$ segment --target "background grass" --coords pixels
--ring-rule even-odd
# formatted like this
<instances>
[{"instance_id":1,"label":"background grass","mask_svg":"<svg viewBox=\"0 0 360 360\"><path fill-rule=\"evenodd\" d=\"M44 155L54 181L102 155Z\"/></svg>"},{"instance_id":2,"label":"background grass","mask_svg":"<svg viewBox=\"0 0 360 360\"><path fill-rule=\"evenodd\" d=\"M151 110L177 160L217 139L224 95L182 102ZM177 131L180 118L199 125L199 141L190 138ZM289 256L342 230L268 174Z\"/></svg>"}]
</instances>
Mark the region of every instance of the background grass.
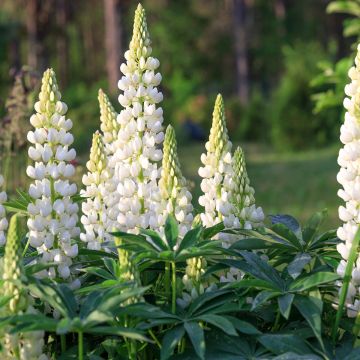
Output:
<instances>
[{"instance_id":1,"label":"background grass","mask_svg":"<svg viewBox=\"0 0 360 360\"><path fill-rule=\"evenodd\" d=\"M341 202L337 195L338 185L336 181L336 175L338 171L337 158L338 149L334 147L321 150L315 150L297 153L281 154L276 153L266 147L253 144L245 144L243 147L245 152L249 177L252 185L255 189L256 204L262 206L266 215L279 213L292 215L304 222L315 212L327 208L329 215L323 227L337 227L339 223L337 209ZM195 206L198 206L196 200L201 192L200 187L200 179L197 173L200 164L200 156L204 149L203 144L191 144L179 147L179 155L183 173L191 183Z\"/></svg>"}]
</instances>

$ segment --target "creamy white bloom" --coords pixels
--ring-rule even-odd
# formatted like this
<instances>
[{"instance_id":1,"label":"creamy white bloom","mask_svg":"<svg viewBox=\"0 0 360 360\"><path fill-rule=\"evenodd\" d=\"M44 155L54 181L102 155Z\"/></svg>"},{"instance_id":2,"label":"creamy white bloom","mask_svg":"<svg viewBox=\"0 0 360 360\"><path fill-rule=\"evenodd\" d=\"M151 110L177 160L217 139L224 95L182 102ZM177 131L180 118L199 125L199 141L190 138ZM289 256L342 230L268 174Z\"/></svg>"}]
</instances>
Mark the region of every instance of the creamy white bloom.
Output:
<instances>
[{"instance_id":1,"label":"creamy white bloom","mask_svg":"<svg viewBox=\"0 0 360 360\"><path fill-rule=\"evenodd\" d=\"M0 246L4 246L6 242L6 237L5 232L8 226L8 222L6 218L6 212L3 203L7 201L7 195L5 191L0 191L0 245ZM0 190L4 187L4 179L2 175L0 175Z\"/></svg>"},{"instance_id":2,"label":"creamy white bloom","mask_svg":"<svg viewBox=\"0 0 360 360\"><path fill-rule=\"evenodd\" d=\"M110 177L107 168L107 159L101 134L98 131L93 134L92 146L90 152L90 158L86 165L88 172L83 175L82 181L86 189L81 191L81 195L87 199L82 202L82 210L83 214L81 219L85 232L80 234L80 239L86 242L89 249L96 250L101 250L101 243L110 239L108 232L112 230L112 227L108 228L107 213L104 198L107 192L106 185Z\"/></svg>"},{"instance_id":3,"label":"creamy white bloom","mask_svg":"<svg viewBox=\"0 0 360 360\"><path fill-rule=\"evenodd\" d=\"M211 127L209 140L205 145L207 152L201 155L201 161L204 166L199 168L198 174L203 178L201 182L201 188L203 195L199 197L199 204L204 207L204 211L201 215L201 219L202 223L205 227L209 227L223 221L223 219L233 213L233 207L230 201L230 193L233 186L233 174L231 150L232 145L229 140L226 125L224 104L222 96L219 94L216 99L213 115L212 127Z\"/></svg>"},{"instance_id":4,"label":"creamy white bloom","mask_svg":"<svg viewBox=\"0 0 360 360\"><path fill-rule=\"evenodd\" d=\"M355 65L350 69L348 74L351 80L350 84L346 85L345 92L344 106L346 110L345 120L340 129L340 141L344 144L343 148L339 150L338 163L341 167L337 176L337 180L342 187L338 192L338 196L345 201L345 206L339 206L339 218L344 223L337 231L337 235L341 242L337 245L337 249L343 259L340 263L337 269L337 273L343 278L345 274L345 270L350 253L353 239L360 223L360 115L359 111L360 99L360 44L357 55L355 59ZM360 309L359 295L360 285L360 258L357 254L357 259L353 269L346 300L346 304L348 309L347 313L349 317L355 317Z\"/></svg>"},{"instance_id":5,"label":"creamy white bloom","mask_svg":"<svg viewBox=\"0 0 360 360\"><path fill-rule=\"evenodd\" d=\"M116 148L116 141L120 127L119 123L117 121L117 114L106 94L100 89L98 98L100 107L100 113L101 129L103 133L103 140L105 153L107 157L107 163L106 170L108 174L108 177L105 181L104 186L104 190L102 194L103 200L105 204L105 213L104 224L106 229L110 231L117 227L117 219L119 212L119 204L120 196L117 190L118 181L115 170L115 165L116 161L113 158Z\"/></svg>"},{"instance_id":6,"label":"creamy white bloom","mask_svg":"<svg viewBox=\"0 0 360 360\"><path fill-rule=\"evenodd\" d=\"M117 84L122 92L119 97L119 101L123 108L117 118L120 128L115 144L116 150L112 160L115 171L115 177L118 182L117 187L120 198L119 205L118 224L121 229L134 232L140 227L159 229L159 219L158 210L161 199L157 183L160 175L159 162L162 158L162 152L159 148L163 141L164 135L162 130L163 114L162 108L156 105L164 98L157 87L160 83L161 75L155 71L159 66L159 61L151 56L152 50L145 17L145 12L140 3L136 9L134 23L133 34L129 49L125 54L126 63L122 64L120 70L124 75Z\"/></svg>"},{"instance_id":7,"label":"creamy white bloom","mask_svg":"<svg viewBox=\"0 0 360 360\"><path fill-rule=\"evenodd\" d=\"M159 181L159 185L161 196L161 208L157 211L159 215L158 222L160 226L164 225L168 215L172 215L179 222L179 231L180 237L183 237L188 230L190 230L193 219L192 210L193 212L193 207L191 203L192 197L186 185L186 181L181 172L179 160L177 154L177 146L174 128L170 124L166 131L163 150L164 154L162 164L161 177Z\"/></svg>"},{"instance_id":8,"label":"creamy white bloom","mask_svg":"<svg viewBox=\"0 0 360 360\"><path fill-rule=\"evenodd\" d=\"M57 263L56 267L41 271L38 276L48 276L53 278L57 275L68 281L72 280L70 269L72 262L72 258L76 257L78 252L77 244L72 241L80 234L80 229L76 226L78 219L78 205L72 201L71 196L77 193L77 186L68 180L74 173L76 168L70 162L75 159L76 153L74 149L70 147L73 141L73 136L69 131L72 127L71 119L66 119L67 105L61 101L61 97L53 70L49 69L44 73L39 100L35 105L36 113L29 119L35 129L29 132L27 137L31 144L28 153L34 164L27 167L27 174L33 181L29 188L29 193L33 200L28 206L29 217L28 224L30 245L36 248L41 257L40 261L44 263L53 262Z\"/></svg>"}]
</instances>

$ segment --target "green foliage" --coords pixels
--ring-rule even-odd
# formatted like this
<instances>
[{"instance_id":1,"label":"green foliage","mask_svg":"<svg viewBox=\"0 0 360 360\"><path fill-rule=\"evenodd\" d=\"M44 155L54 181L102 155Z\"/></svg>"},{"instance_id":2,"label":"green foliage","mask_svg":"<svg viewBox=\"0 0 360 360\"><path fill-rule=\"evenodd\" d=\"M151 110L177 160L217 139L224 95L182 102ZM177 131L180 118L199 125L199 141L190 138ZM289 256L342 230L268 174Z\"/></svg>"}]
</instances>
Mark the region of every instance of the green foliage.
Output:
<instances>
[{"instance_id":1,"label":"green foliage","mask_svg":"<svg viewBox=\"0 0 360 360\"><path fill-rule=\"evenodd\" d=\"M292 150L325 145L330 137L334 138L333 133L338 121L336 114L328 113L323 115L319 115L315 118L312 112L312 104L307 100L310 98L312 90L310 86L310 82L317 73L316 63L324 59L324 54L320 47L315 43L296 43L294 47L285 47L283 52L285 72L280 82L271 99L268 111L271 128L271 143L279 150Z\"/></svg>"}]
</instances>

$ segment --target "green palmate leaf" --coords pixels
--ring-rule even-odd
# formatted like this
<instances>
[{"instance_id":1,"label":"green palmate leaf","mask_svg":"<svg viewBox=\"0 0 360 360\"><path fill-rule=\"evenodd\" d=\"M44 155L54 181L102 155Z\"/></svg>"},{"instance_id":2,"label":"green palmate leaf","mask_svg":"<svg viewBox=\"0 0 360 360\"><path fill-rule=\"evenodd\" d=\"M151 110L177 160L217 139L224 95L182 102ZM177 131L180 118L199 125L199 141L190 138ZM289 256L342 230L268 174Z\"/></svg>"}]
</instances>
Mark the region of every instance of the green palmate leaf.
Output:
<instances>
[{"instance_id":1,"label":"green palmate leaf","mask_svg":"<svg viewBox=\"0 0 360 360\"><path fill-rule=\"evenodd\" d=\"M109 272L99 267L86 267L88 268L81 269L81 271L92 275L95 275L104 279L111 280L115 279L114 278L114 276Z\"/></svg>"},{"instance_id":2,"label":"green palmate leaf","mask_svg":"<svg viewBox=\"0 0 360 360\"><path fill-rule=\"evenodd\" d=\"M167 245L157 232L149 229L143 229L142 228L141 233L149 237L153 243L157 246L159 251L164 251L169 249L168 245Z\"/></svg>"},{"instance_id":3,"label":"green palmate leaf","mask_svg":"<svg viewBox=\"0 0 360 360\"><path fill-rule=\"evenodd\" d=\"M205 345L204 332L201 326L196 322L184 322L184 327L197 355L198 355L201 360L205 359Z\"/></svg>"},{"instance_id":4,"label":"green palmate leaf","mask_svg":"<svg viewBox=\"0 0 360 360\"><path fill-rule=\"evenodd\" d=\"M255 310L258 307L262 305L274 297L278 296L281 293L270 291L263 291L259 293L258 293L256 297L254 299L252 303L251 311Z\"/></svg>"},{"instance_id":5,"label":"green palmate leaf","mask_svg":"<svg viewBox=\"0 0 360 360\"><path fill-rule=\"evenodd\" d=\"M293 352L288 352L281 355L274 357L273 360L322 360L322 358L318 356L313 354L301 355L297 354Z\"/></svg>"},{"instance_id":6,"label":"green palmate leaf","mask_svg":"<svg viewBox=\"0 0 360 360\"><path fill-rule=\"evenodd\" d=\"M301 238L301 229L300 225L297 220L293 217L289 215L286 215L281 214L277 215L274 215L270 216L272 224L279 224L279 223L284 225L293 232L299 238Z\"/></svg>"},{"instance_id":7,"label":"green palmate leaf","mask_svg":"<svg viewBox=\"0 0 360 360\"><path fill-rule=\"evenodd\" d=\"M293 294L286 294L284 295L279 297L278 299L278 303L279 309L281 313L284 317L286 319L288 319L290 314L292 303L295 295Z\"/></svg>"},{"instance_id":8,"label":"green palmate leaf","mask_svg":"<svg viewBox=\"0 0 360 360\"><path fill-rule=\"evenodd\" d=\"M102 282L92 285L86 287L82 287L76 290L75 289L75 294L83 294L88 293L93 291L109 289L109 288L113 288L118 285L119 285L119 281L117 280L106 280Z\"/></svg>"},{"instance_id":9,"label":"green palmate leaf","mask_svg":"<svg viewBox=\"0 0 360 360\"><path fill-rule=\"evenodd\" d=\"M241 320L233 316L223 316L227 319L232 323L236 330L242 333L250 335L257 335L261 334L261 331L260 331L253 325L248 322Z\"/></svg>"},{"instance_id":10,"label":"green palmate leaf","mask_svg":"<svg viewBox=\"0 0 360 360\"><path fill-rule=\"evenodd\" d=\"M175 245L176 245L178 236L179 234L178 224L175 218L171 215L170 214L167 218L165 225L165 236L169 246L172 250Z\"/></svg>"},{"instance_id":11,"label":"green palmate leaf","mask_svg":"<svg viewBox=\"0 0 360 360\"><path fill-rule=\"evenodd\" d=\"M84 318L88 316L91 312L97 309L98 305L101 303L102 299L106 293L99 291L94 291L87 295L87 296L80 309L80 318Z\"/></svg>"},{"instance_id":12,"label":"green palmate leaf","mask_svg":"<svg viewBox=\"0 0 360 360\"><path fill-rule=\"evenodd\" d=\"M296 279L301 273L303 269L311 260L312 259L310 255L306 253L299 253L301 254L297 254L293 261L288 265L287 270L290 276L294 279Z\"/></svg>"},{"instance_id":13,"label":"green palmate leaf","mask_svg":"<svg viewBox=\"0 0 360 360\"><path fill-rule=\"evenodd\" d=\"M203 235L203 239L210 239L212 238L220 232L225 228L223 223L222 222L210 227L208 227L204 229L202 235Z\"/></svg>"},{"instance_id":14,"label":"green palmate leaf","mask_svg":"<svg viewBox=\"0 0 360 360\"><path fill-rule=\"evenodd\" d=\"M304 291L320 285L323 284L329 283L339 279L340 278L337 274L329 272L320 272L298 279L291 284L290 286L290 290L293 291Z\"/></svg>"},{"instance_id":15,"label":"green palmate leaf","mask_svg":"<svg viewBox=\"0 0 360 360\"><path fill-rule=\"evenodd\" d=\"M329 13L344 13L356 16L356 17L360 17L360 5L353 1L332 1L328 6L326 10Z\"/></svg>"},{"instance_id":16,"label":"green palmate leaf","mask_svg":"<svg viewBox=\"0 0 360 360\"><path fill-rule=\"evenodd\" d=\"M29 276L37 273L45 269L56 266L58 264L54 263L37 263L39 264L34 264L26 266L25 268L25 272L26 276Z\"/></svg>"},{"instance_id":17,"label":"green palmate leaf","mask_svg":"<svg viewBox=\"0 0 360 360\"><path fill-rule=\"evenodd\" d=\"M274 232L275 236L279 236L290 243L299 250L302 250L302 239L299 239L293 231L288 228L288 227L281 223L275 223L270 229Z\"/></svg>"},{"instance_id":18,"label":"green palmate leaf","mask_svg":"<svg viewBox=\"0 0 360 360\"><path fill-rule=\"evenodd\" d=\"M219 298L225 295L230 293L230 291L228 290L218 290L216 291L206 292L194 300L191 304L188 310L188 314L193 314L205 305L206 303L211 302L215 299Z\"/></svg>"},{"instance_id":19,"label":"green palmate leaf","mask_svg":"<svg viewBox=\"0 0 360 360\"><path fill-rule=\"evenodd\" d=\"M201 315L201 318L196 319L198 320L202 320L213 325L217 327L227 334L233 336L237 336L237 334L236 330L231 321L222 316L210 314L204 314L206 315Z\"/></svg>"},{"instance_id":20,"label":"green palmate leaf","mask_svg":"<svg viewBox=\"0 0 360 360\"><path fill-rule=\"evenodd\" d=\"M227 287L236 288L254 288L267 290L278 291L278 287L273 287L275 286L271 283L267 281L256 279L245 279L238 282L228 284Z\"/></svg>"},{"instance_id":21,"label":"green palmate leaf","mask_svg":"<svg viewBox=\"0 0 360 360\"><path fill-rule=\"evenodd\" d=\"M260 279L268 281L272 283L280 289L284 289L284 282L279 275L278 272L265 261L260 258L257 254L245 251L239 252L244 258L249 266L251 267L250 274Z\"/></svg>"},{"instance_id":22,"label":"green palmate leaf","mask_svg":"<svg viewBox=\"0 0 360 360\"><path fill-rule=\"evenodd\" d=\"M23 332L36 331L40 330L54 332L57 326L58 320L53 318L49 318L42 314L38 313L39 314L27 314L17 315L10 318L9 321L12 325L14 325L10 332L11 333Z\"/></svg>"},{"instance_id":23,"label":"green palmate leaf","mask_svg":"<svg viewBox=\"0 0 360 360\"><path fill-rule=\"evenodd\" d=\"M327 215L327 211L325 208L324 210L320 212L316 212L308 221L303 231L303 238L306 243L310 243L313 240L316 233Z\"/></svg>"},{"instance_id":24,"label":"green palmate leaf","mask_svg":"<svg viewBox=\"0 0 360 360\"><path fill-rule=\"evenodd\" d=\"M247 238L237 241L231 245L230 249L233 250L253 250L271 248L272 244L262 239L254 238Z\"/></svg>"},{"instance_id":25,"label":"green palmate leaf","mask_svg":"<svg viewBox=\"0 0 360 360\"><path fill-rule=\"evenodd\" d=\"M192 247L200 241L203 229L201 226L197 226L186 233L180 244L177 252L180 253L184 250L188 248Z\"/></svg>"},{"instance_id":26,"label":"green palmate leaf","mask_svg":"<svg viewBox=\"0 0 360 360\"><path fill-rule=\"evenodd\" d=\"M305 319L313 331L321 346L324 347L322 339L321 330L321 317L323 304L321 300L317 298L313 297L297 295L294 300L294 305Z\"/></svg>"},{"instance_id":27,"label":"green palmate leaf","mask_svg":"<svg viewBox=\"0 0 360 360\"><path fill-rule=\"evenodd\" d=\"M80 248L82 249L79 249L79 255L83 255L87 256L92 259L93 258L95 259L100 258L102 259L107 257L115 259L119 259L118 258L114 253L109 253L104 251L96 250L92 250L84 248Z\"/></svg>"},{"instance_id":28,"label":"green palmate leaf","mask_svg":"<svg viewBox=\"0 0 360 360\"><path fill-rule=\"evenodd\" d=\"M56 333L60 335L65 334L66 334L71 331L72 327L72 323L71 319L67 318L63 318L65 319L61 319L57 324L56 329Z\"/></svg>"},{"instance_id":29,"label":"green palmate leaf","mask_svg":"<svg viewBox=\"0 0 360 360\"><path fill-rule=\"evenodd\" d=\"M142 332L135 329L127 328L119 326L99 326L95 327L84 330L86 333L102 335L115 335L141 341L151 342L151 340L146 337Z\"/></svg>"},{"instance_id":30,"label":"green palmate leaf","mask_svg":"<svg viewBox=\"0 0 360 360\"><path fill-rule=\"evenodd\" d=\"M258 337L259 342L268 349L274 353L279 355L284 353L291 352L302 355L308 355L313 353L313 352L304 340L296 334L266 334Z\"/></svg>"},{"instance_id":31,"label":"green palmate leaf","mask_svg":"<svg viewBox=\"0 0 360 360\"><path fill-rule=\"evenodd\" d=\"M166 332L164 337L162 343L160 358L161 360L165 360L169 358L173 353L176 346L183 337L185 333L185 329L182 325L174 328Z\"/></svg>"}]
</instances>

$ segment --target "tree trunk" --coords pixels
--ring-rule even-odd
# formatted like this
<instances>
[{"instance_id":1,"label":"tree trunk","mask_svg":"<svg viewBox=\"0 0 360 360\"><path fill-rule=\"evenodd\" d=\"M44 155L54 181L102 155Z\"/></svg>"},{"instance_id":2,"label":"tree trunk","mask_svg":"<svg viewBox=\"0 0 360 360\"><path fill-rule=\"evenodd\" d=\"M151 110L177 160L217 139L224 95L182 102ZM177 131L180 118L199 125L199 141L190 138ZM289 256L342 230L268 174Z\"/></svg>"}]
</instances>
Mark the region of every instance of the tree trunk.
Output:
<instances>
[{"instance_id":1,"label":"tree trunk","mask_svg":"<svg viewBox=\"0 0 360 360\"><path fill-rule=\"evenodd\" d=\"M249 97L249 78L248 59L247 29L246 23L247 7L246 0L233 0L233 27L235 43L236 69L236 81L237 93L242 104L247 104Z\"/></svg>"},{"instance_id":2,"label":"tree trunk","mask_svg":"<svg viewBox=\"0 0 360 360\"><path fill-rule=\"evenodd\" d=\"M106 66L109 88L110 93L114 94L117 90L117 83L119 79L120 75L120 62L122 51L122 34L120 4L120 0L104 0L104 9L105 31L106 62Z\"/></svg>"},{"instance_id":3,"label":"tree trunk","mask_svg":"<svg viewBox=\"0 0 360 360\"><path fill-rule=\"evenodd\" d=\"M36 21L37 15L37 0L29 0L25 3L27 4L26 19L26 23L28 39L28 65L33 69L37 69L37 19Z\"/></svg>"},{"instance_id":4,"label":"tree trunk","mask_svg":"<svg viewBox=\"0 0 360 360\"><path fill-rule=\"evenodd\" d=\"M56 16L56 20L58 31L58 36L56 42L58 65L59 80L63 88L67 87L66 86L68 77L68 41L66 29L68 18L68 9L66 0L57 0L56 4L57 6Z\"/></svg>"}]
</instances>

